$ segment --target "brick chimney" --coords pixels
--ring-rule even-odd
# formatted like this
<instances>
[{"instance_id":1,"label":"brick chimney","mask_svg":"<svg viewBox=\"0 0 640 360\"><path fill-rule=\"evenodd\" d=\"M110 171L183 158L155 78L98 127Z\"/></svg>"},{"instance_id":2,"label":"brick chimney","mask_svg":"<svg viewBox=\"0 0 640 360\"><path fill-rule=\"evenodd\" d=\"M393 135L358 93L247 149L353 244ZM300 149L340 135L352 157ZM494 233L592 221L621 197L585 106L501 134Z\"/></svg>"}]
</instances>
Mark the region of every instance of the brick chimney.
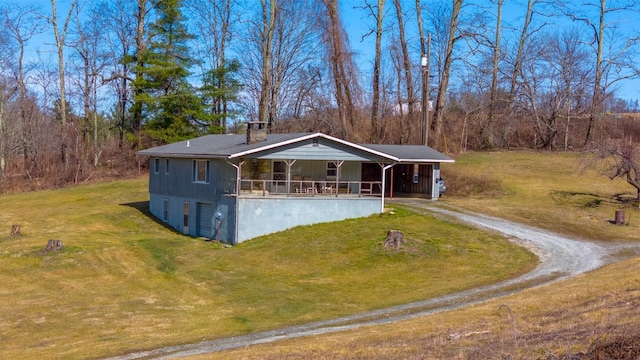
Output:
<instances>
[{"instance_id":1,"label":"brick chimney","mask_svg":"<svg viewBox=\"0 0 640 360\"><path fill-rule=\"evenodd\" d=\"M246 144L251 144L259 142L267 140L266 139L267 126L266 122L252 121L247 123L246 136Z\"/></svg>"}]
</instances>

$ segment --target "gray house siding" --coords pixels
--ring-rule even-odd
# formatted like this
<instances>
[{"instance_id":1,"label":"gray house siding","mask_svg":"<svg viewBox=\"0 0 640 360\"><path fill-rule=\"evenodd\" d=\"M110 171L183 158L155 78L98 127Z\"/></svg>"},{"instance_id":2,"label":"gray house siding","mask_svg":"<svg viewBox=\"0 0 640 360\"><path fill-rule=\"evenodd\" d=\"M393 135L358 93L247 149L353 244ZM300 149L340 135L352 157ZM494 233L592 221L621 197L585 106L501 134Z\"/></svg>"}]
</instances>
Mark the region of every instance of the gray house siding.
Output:
<instances>
[{"instance_id":1,"label":"gray house siding","mask_svg":"<svg viewBox=\"0 0 640 360\"><path fill-rule=\"evenodd\" d=\"M217 238L222 241L232 243L234 242L235 233L232 228L235 224L235 199L223 195L229 191L229 185L225 179L234 179L236 175L235 168L224 161L219 159L201 159L209 161L209 183L197 183L193 181L193 159L172 158L168 161L164 158L159 158L160 169L155 170L156 158L152 157L150 161L149 187L150 197L149 207L152 214L180 232L184 234L184 203L189 202L188 227L186 235L195 236L203 236L209 238ZM212 213L207 222L204 218L203 211ZM220 226L218 229L216 214L220 214ZM167 206L167 217L165 222L165 202ZM166 172L167 162L169 166Z\"/></svg>"},{"instance_id":2,"label":"gray house siding","mask_svg":"<svg viewBox=\"0 0 640 360\"><path fill-rule=\"evenodd\" d=\"M330 197L328 198L289 198L275 199L253 198L238 198L238 204L239 211L242 215L238 220L238 243L263 235L285 230L296 226L313 224L369 216L380 212L380 199L374 198L342 198Z\"/></svg>"},{"instance_id":3,"label":"gray house siding","mask_svg":"<svg viewBox=\"0 0 640 360\"><path fill-rule=\"evenodd\" d=\"M228 184L226 183L228 179L235 179L236 175L235 168L224 161L219 159L200 159L209 161L209 184L193 182L193 163L194 159L175 158L169 159L169 171L165 173L165 159L160 158L160 170L156 173L153 168L156 159L151 157L150 161L151 167L150 171L149 190L151 193L177 196L187 198L196 198L211 201L218 201L220 195L228 191Z\"/></svg>"},{"instance_id":4,"label":"gray house siding","mask_svg":"<svg viewBox=\"0 0 640 360\"><path fill-rule=\"evenodd\" d=\"M327 161L320 161L298 160L291 167L291 176L311 176L313 180L327 180ZM360 181L361 176L361 162L345 162L340 169L340 180Z\"/></svg>"},{"instance_id":5,"label":"gray house siding","mask_svg":"<svg viewBox=\"0 0 640 360\"><path fill-rule=\"evenodd\" d=\"M261 152L256 158L275 159L289 159L312 160L335 160L358 161L383 161L382 157L375 156L369 153L362 151L340 144L330 142L324 139L317 139L317 145L314 145L314 141L310 139L306 141L292 144Z\"/></svg>"},{"instance_id":6,"label":"gray house siding","mask_svg":"<svg viewBox=\"0 0 640 360\"><path fill-rule=\"evenodd\" d=\"M211 239L217 239L226 243L235 243L235 225L236 221L235 204L235 197L222 196L218 202L208 202L201 199L175 196L162 195L150 193L150 199L149 204L150 212L158 219L165 221L168 226L182 233L184 228L183 224L184 218L184 203L189 201L188 232L184 234L196 237L205 237ZM165 203L168 205L166 222L164 217L164 207Z\"/></svg>"}]
</instances>

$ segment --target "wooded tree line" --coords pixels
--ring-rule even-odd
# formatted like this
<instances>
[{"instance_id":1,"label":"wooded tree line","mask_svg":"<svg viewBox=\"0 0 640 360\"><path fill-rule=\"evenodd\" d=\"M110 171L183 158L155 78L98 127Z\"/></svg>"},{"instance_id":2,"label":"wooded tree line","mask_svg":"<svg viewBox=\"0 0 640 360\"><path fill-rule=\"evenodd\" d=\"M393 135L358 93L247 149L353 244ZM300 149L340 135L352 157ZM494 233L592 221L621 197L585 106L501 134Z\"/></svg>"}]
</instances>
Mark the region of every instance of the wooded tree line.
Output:
<instances>
[{"instance_id":1,"label":"wooded tree line","mask_svg":"<svg viewBox=\"0 0 640 360\"><path fill-rule=\"evenodd\" d=\"M597 140L614 136L616 114L638 111L638 101L620 98L619 85L640 75L638 62L640 6L635 0L585 0L578 3L548 0L523 0L517 3L503 0L246 0L43 0L0 5L0 185L33 182L56 184L77 182L136 166L135 150L205 134L242 132L245 121L265 121L270 132L321 132L360 143L425 144L450 153L468 150L522 147L549 149L582 148Z\"/></svg>"}]
</instances>

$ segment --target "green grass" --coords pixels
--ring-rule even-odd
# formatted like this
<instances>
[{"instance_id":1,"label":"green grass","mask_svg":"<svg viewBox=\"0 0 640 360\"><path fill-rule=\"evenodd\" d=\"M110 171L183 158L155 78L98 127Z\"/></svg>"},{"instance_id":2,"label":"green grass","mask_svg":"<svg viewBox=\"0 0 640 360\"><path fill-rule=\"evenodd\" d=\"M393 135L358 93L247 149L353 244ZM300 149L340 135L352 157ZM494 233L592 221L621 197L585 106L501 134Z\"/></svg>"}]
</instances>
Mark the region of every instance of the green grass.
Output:
<instances>
[{"instance_id":1,"label":"green grass","mask_svg":"<svg viewBox=\"0 0 640 360\"><path fill-rule=\"evenodd\" d=\"M640 210L632 205L637 190L620 178L612 180L601 175L596 168L584 169L581 155L574 153L496 152L466 154L456 159L456 163L443 167L443 176L447 178L448 192L443 202L476 211L526 223L582 238L606 241L626 240L633 241L640 240ZM625 211L626 226L615 226L611 224L615 219L615 211Z\"/></svg>"},{"instance_id":2,"label":"green grass","mask_svg":"<svg viewBox=\"0 0 640 360\"><path fill-rule=\"evenodd\" d=\"M569 358L567 354L587 353L599 344L605 344L620 337L635 341L634 348L638 350L640 314L640 261L635 250L620 252L622 261L572 279L534 288L459 310L445 312L388 325L368 327L357 330L290 340L208 355L190 357L190 359L302 359L306 358L341 359L551 359ZM443 206L454 206L518 221L578 237L611 242L633 242L640 239L640 212L631 206L636 190L621 179L612 180L600 175L596 168L582 172L580 155L572 153L492 152L466 154L456 159L456 163L443 166L443 175L447 181L448 192L438 203ZM628 224L622 226L613 225L614 213L620 210L625 211ZM611 352L598 358L623 358L623 351L613 356Z\"/></svg>"},{"instance_id":3,"label":"green grass","mask_svg":"<svg viewBox=\"0 0 640 360\"><path fill-rule=\"evenodd\" d=\"M75 359L92 358L240 334L356 313L427 298L478 286L521 274L536 264L532 255L501 238L463 225L448 223L399 208L395 212L359 219L302 227L249 241L232 248L180 235L148 216L147 180L139 179L56 190L1 196L0 229L7 229L0 242L0 357L28 359ZM381 248L389 229L403 230L408 242L404 249L392 253ZM62 252L42 252L49 239L62 239L65 248ZM8 236L12 224L21 224L22 236Z\"/></svg>"}]
</instances>

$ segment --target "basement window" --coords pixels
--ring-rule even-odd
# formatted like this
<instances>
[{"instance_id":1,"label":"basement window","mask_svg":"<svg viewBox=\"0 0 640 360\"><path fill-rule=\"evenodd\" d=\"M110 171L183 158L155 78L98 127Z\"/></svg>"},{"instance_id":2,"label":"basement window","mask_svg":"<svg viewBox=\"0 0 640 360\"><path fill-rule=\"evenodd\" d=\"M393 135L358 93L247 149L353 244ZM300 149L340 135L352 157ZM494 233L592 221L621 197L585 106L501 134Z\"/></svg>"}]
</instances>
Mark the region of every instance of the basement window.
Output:
<instances>
[{"instance_id":1,"label":"basement window","mask_svg":"<svg viewBox=\"0 0 640 360\"><path fill-rule=\"evenodd\" d=\"M169 200L167 199L163 199L163 218L162 218L164 222L168 222L168 221L169 213L168 215L169 209Z\"/></svg>"}]
</instances>

